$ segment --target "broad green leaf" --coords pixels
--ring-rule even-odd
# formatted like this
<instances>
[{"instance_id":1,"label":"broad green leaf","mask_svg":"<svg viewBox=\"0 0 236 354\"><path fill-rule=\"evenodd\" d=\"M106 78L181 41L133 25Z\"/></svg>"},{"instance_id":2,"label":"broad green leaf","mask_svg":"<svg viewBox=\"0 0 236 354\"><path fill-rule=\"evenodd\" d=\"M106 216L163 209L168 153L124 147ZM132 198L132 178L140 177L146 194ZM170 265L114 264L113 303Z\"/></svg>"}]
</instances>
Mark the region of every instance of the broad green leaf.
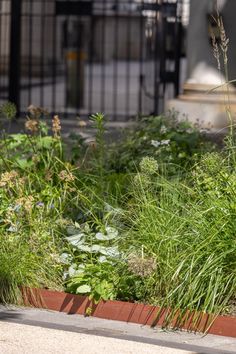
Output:
<instances>
[{"instance_id":1,"label":"broad green leaf","mask_svg":"<svg viewBox=\"0 0 236 354\"><path fill-rule=\"evenodd\" d=\"M91 252L102 252L100 251L104 248L102 246L95 244L96 245L92 245L91 248Z\"/></svg>"},{"instance_id":2,"label":"broad green leaf","mask_svg":"<svg viewBox=\"0 0 236 354\"><path fill-rule=\"evenodd\" d=\"M111 240L117 238L118 234L118 230L115 229L115 228L107 226L105 229L106 230L106 234L105 234L101 232L96 233L95 237L96 237L97 240L105 241L107 240Z\"/></svg>"},{"instance_id":3,"label":"broad green leaf","mask_svg":"<svg viewBox=\"0 0 236 354\"><path fill-rule=\"evenodd\" d=\"M72 256L69 254L65 252L60 255L60 259L61 263L66 264L70 264L71 260L72 260Z\"/></svg>"},{"instance_id":4,"label":"broad green leaf","mask_svg":"<svg viewBox=\"0 0 236 354\"><path fill-rule=\"evenodd\" d=\"M106 235L100 232L97 232L95 236L97 240L102 241L108 241L113 239L117 236L111 235L113 234L108 234Z\"/></svg>"},{"instance_id":5,"label":"broad green leaf","mask_svg":"<svg viewBox=\"0 0 236 354\"><path fill-rule=\"evenodd\" d=\"M98 259L99 262L102 263L106 262L107 260L106 256L102 255L103 256L99 256Z\"/></svg>"},{"instance_id":6,"label":"broad green leaf","mask_svg":"<svg viewBox=\"0 0 236 354\"><path fill-rule=\"evenodd\" d=\"M16 162L18 166L22 169L26 169L31 167L33 166L33 162L31 161L26 160L28 159L17 159Z\"/></svg>"},{"instance_id":7,"label":"broad green leaf","mask_svg":"<svg viewBox=\"0 0 236 354\"><path fill-rule=\"evenodd\" d=\"M83 240L85 236L83 233L80 233L75 235L67 237L66 236L66 240L72 245L77 247L79 245L83 244Z\"/></svg>"},{"instance_id":8,"label":"broad green leaf","mask_svg":"<svg viewBox=\"0 0 236 354\"><path fill-rule=\"evenodd\" d=\"M80 244L78 244L76 245L77 249L78 249L85 252L91 252L91 247L90 247L86 245Z\"/></svg>"},{"instance_id":9,"label":"broad green leaf","mask_svg":"<svg viewBox=\"0 0 236 354\"><path fill-rule=\"evenodd\" d=\"M80 286L76 289L76 293L79 294L86 294L91 292L91 287L89 285L85 284Z\"/></svg>"},{"instance_id":10,"label":"broad green leaf","mask_svg":"<svg viewBox=\"0 0 236 354\"><path fill-rule=\"evenodd\" d=\"M44 136L46 137L41 137L40 140L37 141L36 147L39 148L43 148L48 149L52 147L50 146L52 146L54 142L53 138L49 136Z\"/></svg>"},{"instance_id":11,"label":"broad green leaf","mask_svg":"<svg viewBox=\"0 0 236 354\"><path fill-rule=\"evenodd\" d=\"M68 235L73 235L78 234L79 229L75 226L68 226L66 230L67 230Z\"/></svg>"},{"instance_id":12,"label":"broad green leaf","mask_svg":"<svg viewBox=\"0 0 236 354\"><path fill-rule=\"evenodd\" d=\"M77 265L73 264L69 267L68 272L69 276L71 277L75 275L76 271L76 266Z\"/></svg>"},{"instance_id":13,"label":"broad green leaf","mask_svg":"<svg viewBox=\"0 0 236 354\"><path fill-rule=\"evenodd\" d=\"M120 256L120 254L117 247L102 247L100 251L100 253L101 253L106 256L114 258L116 258Z\"/></svg>"}]
</instances>

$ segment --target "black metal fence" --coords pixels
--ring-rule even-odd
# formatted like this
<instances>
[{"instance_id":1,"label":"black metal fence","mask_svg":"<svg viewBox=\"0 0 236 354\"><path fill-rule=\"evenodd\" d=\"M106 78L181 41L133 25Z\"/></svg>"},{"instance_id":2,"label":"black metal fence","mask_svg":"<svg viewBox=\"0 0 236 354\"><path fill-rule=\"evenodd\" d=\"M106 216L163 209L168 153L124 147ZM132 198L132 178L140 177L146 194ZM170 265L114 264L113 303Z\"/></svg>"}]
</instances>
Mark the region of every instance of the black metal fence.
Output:
<instances>
[{"instance_id":1,"label":"black metal fence","mask_svg":"<svg viewBox=\"0 0 236 354\"><path fill-rule=\"evenodd\" d=\"M74 0L1 0L0 5L0 101L8 100L16 102L20 113L30 104L41 106L52 112L59 112L65 116L74 115L86 116L97 111L104 112L113 119L127 119L138 114L156 114L162 110L166 89L171 90L173 96L178 94L181 50L181 1L147 0Z\"/></svg>"}]
</instances>

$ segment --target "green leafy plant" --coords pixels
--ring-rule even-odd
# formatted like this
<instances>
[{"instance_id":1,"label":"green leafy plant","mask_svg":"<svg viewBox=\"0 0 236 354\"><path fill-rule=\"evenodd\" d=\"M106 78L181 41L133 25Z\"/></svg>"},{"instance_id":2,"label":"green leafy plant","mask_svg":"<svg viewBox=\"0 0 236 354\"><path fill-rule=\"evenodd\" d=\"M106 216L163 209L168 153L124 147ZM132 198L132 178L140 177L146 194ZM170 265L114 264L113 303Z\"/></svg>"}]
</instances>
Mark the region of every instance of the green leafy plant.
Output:
<instances>
[{"instance_id":1,"label":"green leafy plant","mask_svg":"<svg viewBox=\"0 0 236 354\"><path fill-rule=\"evenodd\" d=\"M105 225L104 230L98 232L91 228L88 223L80 225L76 222L73 227L71 225L67 230L70 236L66 238L71 247L72 255L64 252L62 256L65 259L70 260L68 269L65 273L67 291L79 294L89 294L91 299L97 302L101 299L114 299L116 294L115 289L115 285L118 279L116 274L113 271L115 264L117 263L120 256L117 246L118 236L118 231L113 227Z\"/></svg>"},{"instance_id":2,"label":"green leafy plant","mask_svg":"<svg viewBox=\"0 0 236 354\"><path fill-rule=\"evenodd\" d=\"M161 170L164 168L165 173L172 175L193 165L194 161L206 151L213 149L213 145L208 142L204 134L186 120L178 121L176 113L172 113L168 116L147 117L138 122L137 126L129 131L119 144L115 143L108 160L109 168L119 172L123 171L130 172L136 171L139 164L143 157L148 156L154 157L159 163Z\"/></svg>"}]
</instances>

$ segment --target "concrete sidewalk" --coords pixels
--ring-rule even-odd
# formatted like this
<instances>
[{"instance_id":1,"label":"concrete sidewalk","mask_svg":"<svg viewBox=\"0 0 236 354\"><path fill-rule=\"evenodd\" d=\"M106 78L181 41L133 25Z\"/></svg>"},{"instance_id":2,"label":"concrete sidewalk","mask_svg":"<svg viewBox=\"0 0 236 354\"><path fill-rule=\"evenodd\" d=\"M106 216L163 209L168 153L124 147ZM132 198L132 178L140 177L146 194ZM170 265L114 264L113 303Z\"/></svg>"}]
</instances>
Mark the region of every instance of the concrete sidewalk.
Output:
<instances>
[{"instance_id":1,"label":"concrete sidewalk","mask_svg":"<svg viewBox=\"0 0 236 354\"><path fill-rule=\"evenodd\" d=\"M0 307L0 354L29 354L34 353L45 354L49 353L60 354L102 354L107 352L109 354L144 354L148 353L165 354L223 354L236 353L236 339L211 335L205 336L182 332L168 332L157 329L152 329L147 326L143 326L115 321L111 321L76 315L69 315L50 311L25 308L12 308Z\"/></svg>"},{"instance_id":2,"label":"concrete sidewalk","mask_svg":"<svg viewBox=\"0 0 236 354\"><path fill-rule=\"evenodd\" d=\"M42 354L52 354L71 354L75 353L84 354L101 354L105 353L114 354L143 353L152 354L156 353L165 354L193 354L192 352L181 350L134 342L92 335L62 331L37 327L33 327L25 325L16 324L6 323L0 323L0 353L5 354L29 354L33 353Z\"/></svg>"}]
</instances>

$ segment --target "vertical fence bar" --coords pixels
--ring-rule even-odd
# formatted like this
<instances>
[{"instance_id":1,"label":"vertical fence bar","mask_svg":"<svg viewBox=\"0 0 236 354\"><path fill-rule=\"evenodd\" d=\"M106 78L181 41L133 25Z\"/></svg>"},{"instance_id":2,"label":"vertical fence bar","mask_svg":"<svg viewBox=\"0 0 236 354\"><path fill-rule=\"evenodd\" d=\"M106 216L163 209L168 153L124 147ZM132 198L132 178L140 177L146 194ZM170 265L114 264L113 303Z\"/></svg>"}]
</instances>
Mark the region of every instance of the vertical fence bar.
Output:
<instances>
[{"instance_id":1,"label":"vertical fence bar","mask_svg":"<svg viewBox=\"0 0 236 354\"><path fill-rule=\"evenodd\" d=\"M113 78L113 114L114 120L117 120L117 105L118 85L118 63L119 43L119 0L115 0L115 12L114 31L114 51Z\"/></svg>"},{"instance_id":2,"label":"vertical fence bar","mask_svg":"<svg viewBox=\"0 0 236 354\"><path fill-rule=\"evenodd\" d=\"M133 15L132 12L132 4L133 6L132 0L131 1L129 0L127 3L127 15L129 19L127 22L127 30L126 57L126 89L125 108L125 114L127 119L129 118L130 108L130 85L131 73L130 69L131 63L131 42L132 40L131 35Z\"/></svg>"},{"instance_id":3,"label":"vertical fence bar","mask_svg":"<svg viewBox=\"0 0 236 354\"><path fill-rule=\"evenodd\" d=\"M181 20L182 6L182 1L177 1L175 29L175 34L177 45L176 45L174 54L175 56L175 90L174 94L176 98L179 94L180 78L180 64L182 48L182 24ZM178 6L179 4L179 8Z\"/></svg>"},{"instance_id":4,"label":"vertical fence bar","mask_svg":"<svg viewBox=\"0 0 236 354\"><path fill-rule=\"evenodd\" d=\"M22 4L21 0L11 0L11 12L10 35L10 50L9 83L9 101L14 102L19 112L20 110L20 68L21 62L20 64L21 52L21 14Z\"/></svg>"},{"instance_id":5,"label":"vertical fence bar","mask_svg":"<svg viewBox=\"0 0 236 354\"><path fill-rule=\"evenodd\" d=\"M73 61L74 61L74 75L76 79L74 83L70 82L70 96L71 94L69 105L74 109L76 110L76 114L78 114L78 111L81 106L81 98L82 100L80 89L80 79L81 81L80 72L80 56L83 37L82 39L83 33L83 26L80 21L81 21L79 17L78 17L76 21L75 20L73 25L75 33L75 38L73 39L73 43L71 43L75 57ZM70 77L69 81L72 81L71 75L72 75L70 72Z\"/></svg>"},{"instance_id":6,"label":"vertical fence bar","mask_svg":"<svg viewBox=\"0 0 236 354\"><path fill-rule=\"evenodd\" d=\"M57 28L57 19L55 15L51 13L50 18L52 22L52 31L53 29L52 38L52 113L54 114L56 113L56 109L58 109L56 106L56 98L57 86L56 88L57 80L57 36L56 32Z\"/></svg>"},{"instance_id":7,"label":"vertical fence bar","mask_svg":"<svg viewBox=\"0 0 236 354\"><path fill-rule=\"evenodd\" d=\"M29 104L33 103L32 100L32 75L33 57L32 59L33 53L33 29L34 31L33 24L33 5L32 1L30 1L29 6L29 11L28 15L29 19L29 37L28 41L29 41L28 45L28 49L29 53L27 64L28 64L28 102Z\"/></svg>"},{"instance_id":8,"label":"vertical fence bar","mask_svg":"<svg viewBox=\"0 0 236 354\"><path fill-rule=\"evenodd\" d=\"M44 65L45 65L44 61L45 47L44 49L45 43L45 19L47 14L46 13L45 4L46 6L45 0L41 0L41 6L38 16L42 18L40 18L40 31L41 29L40 38L40 64L39 62L40 70L40 106L43 107L44 107Z\"/></svg>"},{"instance_id":9,"label":"vertical fence bar","mask_svg":"<svg viewBox=\"0 0 236 354\"><path fill-rule=\"evenodd\" d=\"M2 24L4 17L2 16L4 16L2 12L2 4L0 4L0 65L4 70L6 69L2 66L4 65L2 54L2 44L3 40L2 35ZM2 77L0 74L0 92L1 94L2 86L3 86L2 83ZM3 81L4 83L4 80Z\"/></svg>"},{"instance_id":10,"label":"vertical fence bar","mask_svg":"<svg viewBox=\"0 0 236 354\"><path fill-rule=\"evenodd\" d=\"M9 64L10 60L10 56L6 54L9 53L10 47L10 39L8 36L8 30L10 30L11 22L11 0L9 0L7 4L6 1L3 5L2 3L3 10L2 17L3 23L2 32L4 36L2 45L3 55L3 62L2 62L5 74L2 79L2 83L4 88L5 94L5 99L9 99L9 71L10 67ZM5 26L7 26L7 31L4 30Z\"/></svg>"},{"instance_id":11,"label":"vertical fence bar","mask_svg":"<svg viewBox=\"0 0 236 354\"><path fill-rule=\"evenodd\" d=\"M94 42L95 30L95 26L96 22L95 21L95 17L94 13L92 13L90 19L90 31L89 46L88 50L89 54L88 67L89 65L88 74L88 112L90 116L93 112L93 93L94 85L93 87L94 79L93 81L94 67ZM94 1L92 1L92 6L94 5Z\"/></svg>"},{"instance_id":12,"label":"vertical fence bar","mask_svg":"<svg viewBox=\"0 0 236 354\"><path fill-rule=\"evenodd\" d=\"M67 59L68 53L68 44L69 40L68 36L69 30L69 26L70 16L67 14L65 18L65 23L66 41L66 51L64 60L66 61L65 68L65 89L64 106L64 115L66 119L68 116L68 108L69 104L68 99L68 89L69 91L68 84L69 77L68 68L68 62L67 64L68 57Z\"/></svg>"},{"instance_id":13,"label":"vertical fence bar","mask_svg":"<svg viewBox=\"0 0 236 354\"><path fill-rule=\"evenodd\" d=\"M143 10L144 0L141 0L140 9L139 7L140 15L140 25L139 23L140 29L140 34L139 47L140 45L139 52L139 87L138 106L138 114L141 115L142 115L143 107L142 96L143 76L143 50L144 40L143 42L144 34L144 29L145 29L144 25L144 21Z\"/></svg>"},{"instance_id":14,"label":"vertical fence bar","mask_svg":"<svg viewBox=\"0 0 236 354\"><path fill-rule=\"evenodd\" d=\"M156 10L155 13L155 37L154 62L154 101L153 114L156 115L159 113L159 105L160 85L160 79L159 60L159 50L160 38L162 38L163 34L163 27L162 29L163 19L161 13ZM156 1L156 7L161 3L157 0ZM159 22L162 21L162 23Z\"/></svg>"},{"instance_id":15,"label":"vertical fence bar","mask_svg":"<svg viewBox=\"0 0 236 354\"><path fill-rule=\"evenodd\" d=\"M101 39L101 43L102 52L101 59L101 112L104 112L105 108L105 96L106 86L105 88L106 82L106 52L105 54L106 48L106 24L107 26L106 20L107 4L107 0L103 0L102 3L102 20Z\"/></svg>"}]
</instances>

